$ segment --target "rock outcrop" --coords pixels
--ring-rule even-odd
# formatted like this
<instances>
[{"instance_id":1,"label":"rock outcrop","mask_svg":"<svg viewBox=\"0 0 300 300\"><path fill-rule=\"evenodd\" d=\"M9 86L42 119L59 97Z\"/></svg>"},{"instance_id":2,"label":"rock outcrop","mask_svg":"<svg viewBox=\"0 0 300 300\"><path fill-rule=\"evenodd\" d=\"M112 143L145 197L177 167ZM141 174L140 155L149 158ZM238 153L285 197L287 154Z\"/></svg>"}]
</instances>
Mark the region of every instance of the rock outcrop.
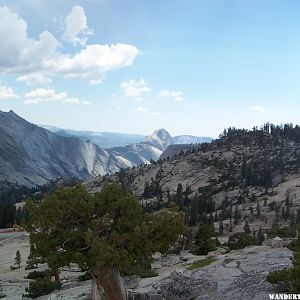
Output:
<instances>
[{"instance_id":1,"label":"rock outcrop","mask_svg":"<svg viewBox=\"0 0 300 300\"><path fill-rule=\"evenodd\" d=\"M179 272L172 272L170 279L163 281L160 285L160 292L163 297L168 300L191 300L196 298L202 295L207 295L211 294L215 292L217 288L217 282L208 277L206 273L200 270L192 272L191 271Z\"/></svg>"}]
</instances>

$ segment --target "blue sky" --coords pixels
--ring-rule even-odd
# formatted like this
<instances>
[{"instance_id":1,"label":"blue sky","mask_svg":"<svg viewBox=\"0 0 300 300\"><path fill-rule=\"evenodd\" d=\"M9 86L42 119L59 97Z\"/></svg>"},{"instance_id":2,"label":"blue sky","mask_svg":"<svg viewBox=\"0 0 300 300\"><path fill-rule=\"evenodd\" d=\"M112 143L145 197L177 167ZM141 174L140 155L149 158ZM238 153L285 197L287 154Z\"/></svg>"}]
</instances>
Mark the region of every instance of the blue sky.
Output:
<instances>
[{"instance_id":1,"label":"blue sky","mask_svg":"<svg viewBox=\"0 0 300 300\"><path fill-rule=\"evenodd\" d=\"M250 128L268 121L275 123L289 122L298 123L300 108L300 1L256 0L191 0L187 1L109 0L62 1L54 0L0 0L0 109L6 111L11 109L33 123L52 125L74 129L148 134L158 128L164 127L172 134L190 134L216 137L225 127L233 126Z\"/></svg>"}]
</instances>

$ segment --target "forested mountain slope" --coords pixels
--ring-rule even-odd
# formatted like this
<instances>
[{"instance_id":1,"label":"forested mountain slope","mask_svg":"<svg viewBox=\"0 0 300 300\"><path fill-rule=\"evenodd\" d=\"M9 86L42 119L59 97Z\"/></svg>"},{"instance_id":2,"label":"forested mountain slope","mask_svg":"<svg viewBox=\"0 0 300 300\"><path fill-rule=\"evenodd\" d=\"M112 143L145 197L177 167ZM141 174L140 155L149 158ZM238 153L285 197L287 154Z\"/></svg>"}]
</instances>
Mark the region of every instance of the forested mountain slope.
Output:
<instances>
[{"instance_id":1,"label":"forested mountain slope","mask_svg":"<svg viewBox=\"0 0 300 300\"><path fill-rule=\"evenodd\" d=\"M274 200L276 211L288 209L284 199L294 194L294 204L293 213L296 213L297 206L300 205L300 194L295 193L300 185L300 128L291 125L277 126L266 124L260 129L256 129L250 131L231 128L223 133L222 137L211 144L204 144L197 148L171 158L162 159L155 163L128 170L123 170L111 176L100 177L87 181L86 185L90 191L94 192L100 189L107 182L116 181L121 183L129 189L149 206L149 209L158 209L173 201L190 215L198 211L197 219L201 218L201 213L213 214L214 219L223 221L232 217L234 208L243 211L242 215L247 216L249 211L253 213L259 207L265 207L272 211L270 218L275 219ZM219 214L223 215L219 219Z\"/></svg>"}]
</instances>

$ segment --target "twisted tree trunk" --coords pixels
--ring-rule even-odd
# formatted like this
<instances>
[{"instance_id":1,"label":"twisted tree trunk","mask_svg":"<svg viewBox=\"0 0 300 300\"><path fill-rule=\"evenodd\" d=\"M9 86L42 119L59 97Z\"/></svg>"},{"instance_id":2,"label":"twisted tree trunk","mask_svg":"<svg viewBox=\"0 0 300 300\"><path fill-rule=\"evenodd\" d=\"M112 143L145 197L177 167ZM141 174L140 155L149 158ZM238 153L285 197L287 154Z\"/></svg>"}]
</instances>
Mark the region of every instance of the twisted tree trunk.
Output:
<instances>
[{"instance_id":1,"label":"twisted tree trunk","mask_svg":"<svg viewBox=\"0 0 300 300\"><path fill-rule=\"evenodd\" d=\"M91 294L92 300L104 300L104 296L102 292L100 292L100 288L98 284L97 283L97 282L93 277L92 281Z\"/></svg>"},{"instance_id":2,"label":"twisted tree trunk","mask_svg":"<svg viewBox=\"0 0 300 300\"><path fill-rule=\"evenodd\" d=\"M96 268L92 270L92 275L94 280L97 285L102 287L104 291L104 299L107 300L127 300L127 296L125 287L124 286L123 282L118 270L114 268ZM97 293L92 293L92 299L95 300L103 300L100 298L102 297L97 295ZM96 295L94 296L99 298L93 298L93 294L95 294Z\"/></svg>"},{"instance_id":3,"label":"twisted tree trunk","mask_svg":"<svg viewBox=\"0 0 300 300\"><path fill-rule=\"evenodd\" d=\"M55 281L60 287L61 285L61 283L59 269L57 268L54 269L54 275Z\"/></svg>"}]
</instances>

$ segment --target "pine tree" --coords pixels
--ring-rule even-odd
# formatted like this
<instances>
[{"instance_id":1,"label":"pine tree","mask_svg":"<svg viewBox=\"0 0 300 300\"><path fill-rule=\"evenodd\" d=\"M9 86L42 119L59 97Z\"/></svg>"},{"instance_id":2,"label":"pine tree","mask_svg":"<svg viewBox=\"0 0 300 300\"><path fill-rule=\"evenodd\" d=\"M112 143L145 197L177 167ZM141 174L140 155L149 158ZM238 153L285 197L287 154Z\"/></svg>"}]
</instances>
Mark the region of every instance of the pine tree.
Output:
<instances>
[{"instance_id":1,"label":"pine tree","mask_svg":"<svg viewBox=\"0 0 300 300\"><path fill-rule=\"evenodd\" d=\"M235 206L234 217L233 216L234 220L234 224L236 225L238 224L240 219L241 219L241 214L238 209L238 206Z\"/></svg>"},{"instance_id":2,"label":"pine tree","mask_svg":"<svg viewBox=\"0 0 300 300\"><path fill-rule=\"evenodd\" d=\"M223 222L220 222L219 225L219 234L222 236L224 233L224 227Z\"/></svg>"},{"instance_id":3,"label":"pine tree","mask_svg":"<svg viewBox=\"0 0 300 300\"><path fill-rule=\"evenodd\" d=\"M296 215L296 224L299 225L300 223L300 208L298 208Z\"/></svg>"},{"instance_id":4,"label":"pine tree","mask_svg":"<svg viewBox=\"0 0 300 300\"><path fill-rule=\"evenodd\" d=\"M20 267L21 263L21 255L19 250L16 252L15 263L20 269L21 265Z\"/></svg>"},{"instance_id":5,"label":"pine tree","mask_svg":"<svg viewBox=\"0 0 300 300\"><path fill-rule=\"evenodd\" d=\"M30 268L28 269L32 269L37 265L36 252L35 248L33 243L30 243L30 252L26 262L28 267Z\"/></svg>"},{"instance_id":6,"label":"pine tree","mask_svg":"<svg viewBox=\"0 0 300 300\"><path fill-rule=\"evenodd\" d=\"M244 232L248 234L252 233L251 232L250 227L248 221L246 221L244 227Z\"/></svg>"},{"instance_id":7,"label":"pine tree","mask_svg":"<svg viewBox=\"0 0 300 300\"><path fill-rule=\"evenodd\" d=\"M287 208L290 204L290 198L289 194L287 194L285 200L285 206L287 206Z\"/></svg>"},{"instance_id":8,"label":"pine tree","mask_svg":"<svg viewBox=\"0 0 300 300\"><path fill-rule=\"evenodd\" d=\"M261 245L262 245L263 242L265 238L264 237L263 230L262 232L262 227L260 227L257 235L257 240L260 246Z\"/></svg>"},{"instance_id":9,"label":"pine tree","mask_svg":"<svg viewBox=\"0 0 300 300\"><path fill-rule=\"evenodd\" d=\"M198 255L205 255L210 251L211 251L215 250L216 246L216 244L215 240L212 240L212 237L215 236L215 233L213 225L203 224L199 225L199 229L195 240L195 244L196 248L195 253Z\"/></svg>"},{"instance_id":10,"label":"pine tree","mask_svg":"<svg viewBox=\"0 0 300 300\"><path fill-rule=\"evenodd\" d=\"M257 203L256 212L256 216L259 217L261 216L260 205L258 201Z\"/></svg>"},{"instance_id":11,"label":"pine tree","mask_svg":"<svg viewBox=\"0 0 300 300\"><path fill-rule=\"evenodd\" d=\"M193 197L191 204L190 221L190 226L195 226L197 224L199 217L199 203L197 197Z\"/></svg>"},{"instance_id":12,"label":"pine tree","mask_svg":"<svg viewBox=\"0 0 300 300\"><path fill-rule=\"evenodd\" d=\"M178 206L182 211L183 209L183 201L184 203L183 194L183 187L181 183L179 183L177 187L177 189L175 197L176 202Z\"/></svg>"}]
</instances>

